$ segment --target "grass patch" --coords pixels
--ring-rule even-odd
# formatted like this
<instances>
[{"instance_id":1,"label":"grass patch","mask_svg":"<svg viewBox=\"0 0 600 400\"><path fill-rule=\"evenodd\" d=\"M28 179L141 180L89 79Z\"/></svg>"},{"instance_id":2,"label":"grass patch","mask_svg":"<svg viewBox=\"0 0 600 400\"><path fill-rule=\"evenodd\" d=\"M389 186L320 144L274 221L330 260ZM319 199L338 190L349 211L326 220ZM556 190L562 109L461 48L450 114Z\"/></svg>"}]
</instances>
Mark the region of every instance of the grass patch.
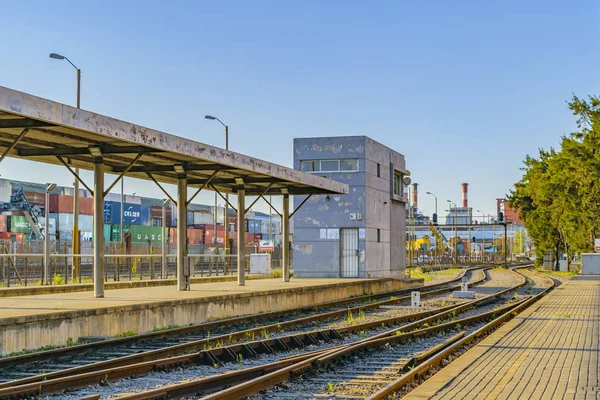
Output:
<instances>
[{"instance_id":1,"label":"grass patch","mask_svg":"<svg viewBox=\"0 0 600 400\"><path fill-rule=\"evenodd\" d=\"M459 268L455 268L443 269L438 271L424 272L420 267L416 267L409 270L410 278L418 279L422 279L426 282L430 282L437 276L451 276L458 273L463 270Z\"/></svg>"},{"instance_id":2,"label":"grass patch","mask_svg":"<svg viewBox=\"0 0 600 400\"><path fill-rule=\"evenodd\" d=\"M560 277L570 277L578 275L578 272L574 271L554 271L542 269L537 269L534 271L550 275Z\"/></svg>"},{"instance_id":3,"label":"grass patch","mask_svg":"<svg viewBox=\"0 0 600 400\"><path fill-rule=\"evenodd\" d=\"M127 331L116 335L117 338L122 338L134 336L136 335L136 333L131 331Z\"/></svg>"}]
</instances>

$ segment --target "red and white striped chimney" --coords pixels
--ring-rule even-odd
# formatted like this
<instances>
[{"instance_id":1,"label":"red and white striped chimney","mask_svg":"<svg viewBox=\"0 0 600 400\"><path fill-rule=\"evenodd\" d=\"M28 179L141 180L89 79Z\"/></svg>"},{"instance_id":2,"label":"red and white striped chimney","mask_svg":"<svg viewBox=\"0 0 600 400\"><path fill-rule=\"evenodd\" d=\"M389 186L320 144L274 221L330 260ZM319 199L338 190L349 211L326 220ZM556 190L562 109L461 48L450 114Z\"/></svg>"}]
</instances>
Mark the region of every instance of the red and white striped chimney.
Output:
<instances>
[{"instance_id":1,"label":"red and white striped chimney","mask_svg":"<svg viewBox=\"0 0 600 400\"><path fill-rule=\"evenodd\" d=\"M413 206L414 208L418 208L418 183L413 183L412 200Z\"/></svg>"},{"instance_id":2,"label":"red and white striped chimney","mask_svg":"<svg viewBox=\"0 0 600 400\"><path fill-rule=\"evenodd\" d=\"M468 183L462 183L462 207L468 207Z\"/></svg>"}]
</instances>

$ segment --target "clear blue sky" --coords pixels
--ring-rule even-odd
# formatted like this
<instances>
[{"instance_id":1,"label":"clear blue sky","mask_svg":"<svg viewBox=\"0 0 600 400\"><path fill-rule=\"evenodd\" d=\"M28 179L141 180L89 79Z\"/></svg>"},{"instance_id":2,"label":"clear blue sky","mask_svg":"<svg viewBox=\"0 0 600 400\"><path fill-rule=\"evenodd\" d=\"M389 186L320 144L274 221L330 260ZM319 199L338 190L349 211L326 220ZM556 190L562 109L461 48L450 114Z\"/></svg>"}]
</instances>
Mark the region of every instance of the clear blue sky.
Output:
<instances>
[{"instance_id":1,"label":"clear blue sky","mask_svg":"<svg viewBox=\"0 0 600 400\"><path fill-rule=\"evenodd\" d=\"M470 182L470 206L494 213L496 197L504 196L520 176L521 159L541 147L556 146L561 136L576 128L565 102L575 93L581 96L600 93L600 7L597 1L460 1L379 1L257 1L217 1L55 1L3 2L0 34L3 38L0 85L67 103L74 104L75 72L67 63L47 58L49 52L63 53L82 69L82 108L215 145L223 145L222 126L202 119L205 113L215 114L230 125L230 149L291 167L293 137L365 134L405 154L413 181L421 184L421 208L432 213L434 200L424 192L433 191L444 204L446 199L460 202L460 182ZM73 181L65 169L9 160L0 165L2 177L42 182L53 181L66 185ZM162 197L160 192L149 182L128 180L126 192ZM211 195L200 200L210 203Z\"/></svg>"}]
</instances>

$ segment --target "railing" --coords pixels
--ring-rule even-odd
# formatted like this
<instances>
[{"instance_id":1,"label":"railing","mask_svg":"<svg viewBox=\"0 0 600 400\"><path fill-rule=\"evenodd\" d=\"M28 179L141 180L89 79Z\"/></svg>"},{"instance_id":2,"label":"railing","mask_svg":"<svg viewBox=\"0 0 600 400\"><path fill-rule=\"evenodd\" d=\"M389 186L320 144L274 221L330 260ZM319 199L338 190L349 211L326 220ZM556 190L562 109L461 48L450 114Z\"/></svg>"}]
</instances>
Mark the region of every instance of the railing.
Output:
<instances>
[{"instance_id":1,"label":"railing","mask_svg":"<svg viewBox=\"0 0 600 400\"><path fill-rule=\"evenodd\" d=\"M106 254L104 266L105 282L131 281L135 280L174 279L176 275L176 254L165 254L166 261L163 269L163 254ZM41 285L44 273L43 254L30 254L16 253L14 254L0 254L0 286L11 286L18 285L27 286L33 284ZM93 254L51 254L49 268L50 284L57 285L72 283L93 283ZM187 257L193 277L237 275L237 255L209 254L189 254ZM78 274L74 277L73 258L79 259ZM246 254L245 270L249 274L249 254Z\"/></svg>"}]
</instances>

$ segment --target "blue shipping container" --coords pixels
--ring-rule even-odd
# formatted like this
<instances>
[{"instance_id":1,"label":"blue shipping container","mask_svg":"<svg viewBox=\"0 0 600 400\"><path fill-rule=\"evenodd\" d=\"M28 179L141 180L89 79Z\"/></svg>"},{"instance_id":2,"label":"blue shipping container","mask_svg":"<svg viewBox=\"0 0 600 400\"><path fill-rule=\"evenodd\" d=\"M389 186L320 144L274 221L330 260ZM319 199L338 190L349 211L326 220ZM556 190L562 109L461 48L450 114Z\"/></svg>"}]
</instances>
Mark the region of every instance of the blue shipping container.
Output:
<instances>
[{"instance_id":1,"label":"blue shipping container","mask_svg":"<svg viewBox=\"0 0 600 400\"><path fill-rule=\"evenodd\" d=\"M125 203L123 214L123 223L129 225L149 225L150 221L150 210L149 206L142 206L137 204L133 204ZM111 213L111 222L114 224L120 224L121 206L122 205L118 202L112 202Z\"/></svg>"},{"instance_id":2,"label":"blue shipping container","mask_svg":"<svg viewBox=\"0 0 600 400\"><path fill-rule=\"evenodd\" d=\"M187 225L189 226L194 224L194 213L192 212L187 212Z\"/></svg>"},{"instance_id":3,"label":"blue shipping container","mask_svg":"<svg viewBox=\"0 0 600 400\"><path fill-rule=\"evenodd\" d=\"M110 224L111 218L111 202L107 201L105 201L104 204L104 224Z\"/></svg>"}]
</instances>

